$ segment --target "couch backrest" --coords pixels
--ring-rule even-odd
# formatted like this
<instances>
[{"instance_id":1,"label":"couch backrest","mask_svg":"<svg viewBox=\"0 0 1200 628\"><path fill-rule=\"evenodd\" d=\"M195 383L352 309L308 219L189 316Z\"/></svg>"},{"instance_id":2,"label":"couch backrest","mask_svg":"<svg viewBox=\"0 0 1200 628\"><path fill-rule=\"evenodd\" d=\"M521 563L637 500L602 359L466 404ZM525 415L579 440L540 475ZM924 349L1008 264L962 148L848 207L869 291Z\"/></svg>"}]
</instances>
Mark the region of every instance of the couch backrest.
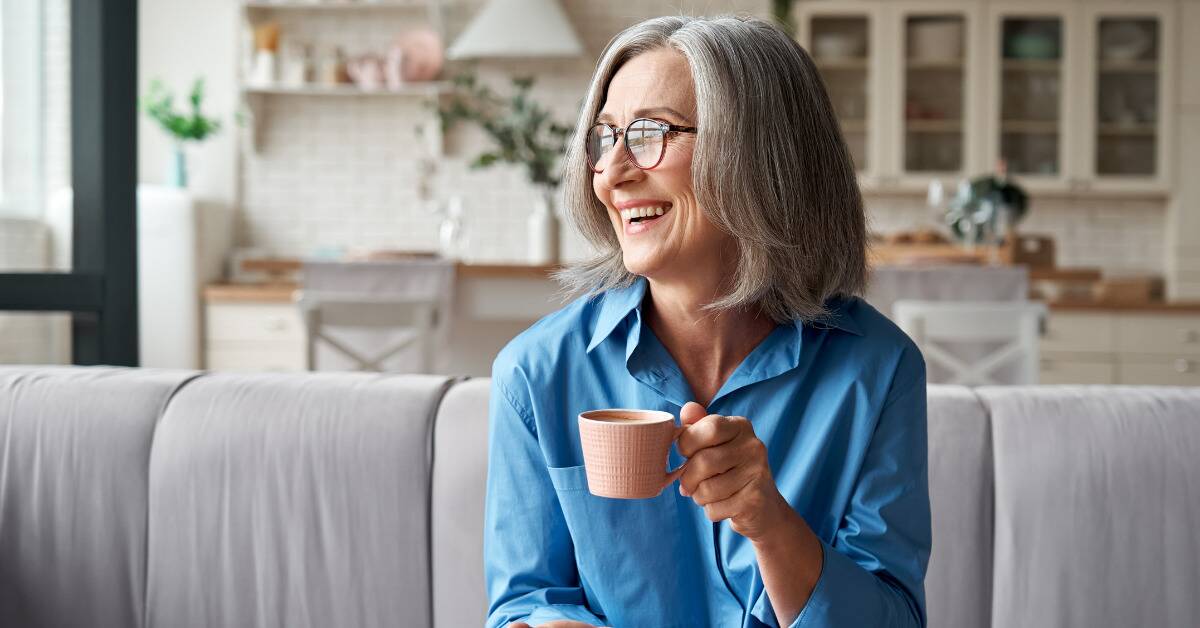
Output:
<instances>
[{"instance_id":1,"label":"couch backrest","mask_svg":"<svg viewBox=\"0 0 1200 628\"><path fill-rule=\"evenodd\" d=\"M482 569L485 486L488 457L488 410L490 379L477 379L458 384L448 391L438 412L434 442L432 521L433 599L433 620L437 628L453 628L484 625L488 606Z\"/></svg>"},{"instance_id":2,"label":"couch backrest","mask_svg":"<svg viewBox=\"0 0 1200 628\"><path fill-rule=\"evenodd\" d=\"M0 624L33 628L86 625L101 628L219 626L434 626L448 628L482 624L487 607L482 571L482 524L487 456L488 379L454 384L442 377L345 374L295 375L230 375L126 369L0 367ZM1090 387L984 388L933 386L929 390L929 468L934 542L926 585L930 627L986 626L1200 625L1200 481L1200 389Z\"/></svg>"},{"instance_id":3,"label":"couch backrest","mask_svg":"<svg viewBox=\"0 0 1200 628\"><path fill-rule=\"evenodd\" d=\"M212 375L193 381L176 395L157 428L150 464L148 546L147 626L161 627L283 627L294 628L430 626L429 499L432 421L448 379L440 377L348 374L282 375Z\"/></svg>"},{"instance_id":4,"label":"couch backrest","mask_svg":"<svg viewBox=\"0 0 1200 628\"><path fill-rule=\"evenodd\" d=\"M935 385L928 388L928 461L933 543L926 580L928 626L932 628L987 628L990 624L992 561L992 456L991 427L987 414L972 390L964 387Z\"/></svg>"},{"instance_id":5,"label":"couch backrest","mask_svg":"<svg viewBox=\"0 0 1200 628\"><path fill-rule=\"evenodd\" d=\"M992 626L1054 627L1067 626L1200 626L1200 388L1102 387L983 388L978 391L992 417L995 457L995 567Z\"/></svg>"},{"instance_id":6,"label":"couch backrest","mask_svg":"<svg viewBox=\"0 0 1200 628\"><path fill-rule=\"evenodd\" d=\"M141 626L145 595L145 565L148 470L155 424L173 393L195 373L148 370L0 367L0 626L125 628Z\"/></svg>"}]
</instances>

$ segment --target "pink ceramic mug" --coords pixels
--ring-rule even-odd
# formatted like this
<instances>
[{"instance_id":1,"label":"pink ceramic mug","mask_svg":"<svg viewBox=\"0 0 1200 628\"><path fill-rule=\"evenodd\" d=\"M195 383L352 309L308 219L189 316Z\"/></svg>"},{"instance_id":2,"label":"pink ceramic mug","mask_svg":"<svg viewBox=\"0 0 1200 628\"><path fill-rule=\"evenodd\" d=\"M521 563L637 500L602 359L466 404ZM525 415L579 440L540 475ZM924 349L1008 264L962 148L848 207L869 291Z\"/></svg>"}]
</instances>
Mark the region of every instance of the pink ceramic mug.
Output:
<instances>
[{"instance_id":1,"label":"pink ceramic mug","mask_svg":"<svg viewBox=\"0 0 1200 628\"><path fill-rule=\"evenodd\" d=\"M596 496L629 499L653 498L682 474L684 465L668 473L666 469L669 448L684 428L675 426L674 415L667 412L645 410L607 409L584 412L577 417L589 491Z\"/></svg>"}]
</instances>

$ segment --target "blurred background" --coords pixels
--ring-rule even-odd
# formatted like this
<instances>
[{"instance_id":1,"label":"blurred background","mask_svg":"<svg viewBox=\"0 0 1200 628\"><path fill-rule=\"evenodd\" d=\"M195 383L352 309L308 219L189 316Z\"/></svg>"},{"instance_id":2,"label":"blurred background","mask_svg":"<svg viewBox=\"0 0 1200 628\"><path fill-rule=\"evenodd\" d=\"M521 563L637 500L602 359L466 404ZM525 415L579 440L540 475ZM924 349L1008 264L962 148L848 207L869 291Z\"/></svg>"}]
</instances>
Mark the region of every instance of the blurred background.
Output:
<instances>
[{"instance_id":1,"label":"blurred background","mask_svg":"<svg viewBox=\"0 0 1200 628\"><path fill-rule=\"evenodd\" d=\"M145 0L106 12L71 0L3 0L0 10L0 142L0 363L105 363L226 370L378 370L486 375L498 348L538 318L561 306L550 272L590 253L559 213L557 163L598 55L613 36L629 25L660 14L744 12L780 21L814 57L859 171L873 237L874 278L867 299L918 339L930 363L931 381L969 383L1200 384L1200 150L1200 77L1187 63L1200 57L1200 1L873 1L293 0Z\"/></svg>"}]
</instances>

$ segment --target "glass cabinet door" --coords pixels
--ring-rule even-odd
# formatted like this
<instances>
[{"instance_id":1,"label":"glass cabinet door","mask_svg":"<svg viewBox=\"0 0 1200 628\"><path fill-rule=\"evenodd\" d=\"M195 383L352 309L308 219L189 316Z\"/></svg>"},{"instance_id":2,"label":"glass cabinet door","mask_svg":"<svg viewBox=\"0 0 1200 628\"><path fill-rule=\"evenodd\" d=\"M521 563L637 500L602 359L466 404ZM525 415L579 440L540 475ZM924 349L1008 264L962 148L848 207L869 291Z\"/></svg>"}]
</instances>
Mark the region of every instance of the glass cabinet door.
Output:
<instances>
[{"instance_id":1,"label":"glass cabinet door","mask_svg":"<svg viewBox=\"0 0 1200 628\"><path fill-rule=\"evenodd\" d=\"M812 14L805 16L801 29L801 40L812 56L825 83L832 105L839 120L857 170L861 173L871 170L870 114L872 110L871 65L870 16L863 14Z\"/></svg>"},{"instance_id":2,"label":"glass cabinet door","mask_svg":"<svg viewBox=\"0 0 1200 628\"><path fill-rule=\"evenodd\" d=\"M1064 20L1059 16L1004 16L998 21L1000 69L998 85L999 125L998 145L1000 158L1006 161L1009 174L1030 175L1058 178L1063 171L1063 146L1061 117L1064 80Z\"/></svg>"},{"instance_id":3,"label":"glass cabinet door","mask_svg":"<svg viewBox=\"0 0 1200 628\"><path fill-rule=\"evenodd\" d=\"M1095 137L1094 167L1096 176L1153 176L1158 170L1158 121L1160 113L1160 24L1155 17L1137 17L1105 16L1096 21L1094 61L1097 69L1095 84Z\"/></svg>"},{"instance_id":4,"label":"glass cabinet door","mask_svg":"<svg viewBox=\"0 0 1200 628\"><path fill-rule=\"evenodd\" d=\"M954 174L964 171L966 130L965 125L967 73L966 60L967 22L962 14L921 14L904 16L902 20L903 64L902 78L903 140L902 168L905 173L931 173Z\"/></svg>"}]
</instances>

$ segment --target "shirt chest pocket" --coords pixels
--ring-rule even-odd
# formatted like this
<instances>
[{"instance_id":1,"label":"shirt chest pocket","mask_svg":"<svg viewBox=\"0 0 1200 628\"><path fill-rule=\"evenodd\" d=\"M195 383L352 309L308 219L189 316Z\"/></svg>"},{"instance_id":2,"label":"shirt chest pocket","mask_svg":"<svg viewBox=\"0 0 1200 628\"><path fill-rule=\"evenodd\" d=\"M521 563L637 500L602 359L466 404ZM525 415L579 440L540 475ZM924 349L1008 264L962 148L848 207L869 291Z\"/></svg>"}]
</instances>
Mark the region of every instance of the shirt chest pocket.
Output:
<instances>
[{"instance_id":1,"label":"shirt chest pocket","mask_svg":"<svg viewBox=\"0 0 1200 628\"><path fill-rule=\"evenodd\" d=\"M588 491L585 466L548 469L575 548L577 566L585 586L599 600L639 600L650 608L669 609L670 616L683 618L696 611L679 605L692 596L698 583L688 583L689 576L677 573L683 556L695 553L695 539L689 538L692 527L685 508L692 508L690 501L679 496L674 483L657 496L649 499L617 499L595 496Z\"/></svg>"}]
</instances>

